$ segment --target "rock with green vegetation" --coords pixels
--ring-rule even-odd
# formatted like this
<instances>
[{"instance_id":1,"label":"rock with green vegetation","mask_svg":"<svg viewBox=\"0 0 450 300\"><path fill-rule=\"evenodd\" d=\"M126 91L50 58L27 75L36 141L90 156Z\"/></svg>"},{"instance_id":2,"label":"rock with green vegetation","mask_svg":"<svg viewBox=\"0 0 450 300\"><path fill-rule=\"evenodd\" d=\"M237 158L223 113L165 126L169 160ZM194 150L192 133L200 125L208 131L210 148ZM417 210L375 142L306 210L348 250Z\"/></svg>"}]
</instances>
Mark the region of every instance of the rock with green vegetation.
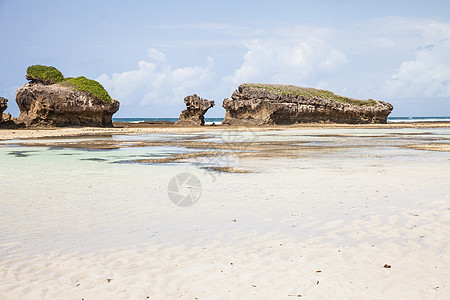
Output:
<instances>
[{"instance_id":1,"label":"rock with green vegetation","mask_svg":"<svg viewBox=\"0 0 450 300\"><path fill-rule=\"evenodd\" d=\"M34 65L27 68L26 79L34 83L40 83L46 85L54 84L59 83L62 85L76 89L76 90L88 92L101 99L109 103L112 99L108 93L101 84L94 80L88 79L86 77L82 76L75 78L64 78L63 74L59 70L52 66Z\"/></svg>"},{"instance_id":2,"label":"rock with green vegetation","mask_svg":"<svg viewBox=\"0 0 450 300\"><path fill-rule=\"evenodd\" d=\"M386 102L372 99L366 100L360 100L336 95L329 91L291 85L263 84L250 83L252 84L241 84L232 95L231 99L224 99L223 106L227 111L222 125L287 125L299 123L345 123L352 124L387 123L387 117L393 109L392 105Z\"/></svg>"},{"instance_id":3,"label":"rock with green vegetation","mask_svg":"<svg viewBox=\"0 0 450 300\"><path fill-rule=\"evenodd\" d=\"M50 66L36 65L34 65L27 68L27 70L26 79L36 83L40 83L48 85L50 84L54 84L60 82L64 80L64 76L63 75L59 70L54 67Z\"/></svg>"},{"instance_id":4,"label":"rock with green vegetation","mask_svg":"<svg viewBox=\"0 0 450 300\"><path fill-rule=\"evenodd\" d=\"M85 77L81 76L76 78L67 78L62 81L61 85L67 86L73 88L77 90L82 91L88 92L102 100L106 102L110 102L113 100L108 93L101 84L94 80L88 79Z\"/></svg>"},{"instance_id":5,"label":"rock with green vegetation","mask_svg":"<svg viewBox=\"0 0 450 300\"><path fill-rule=\"evenodd\" d=\"M67 126L79 126L112 127L112 115L119 110L119 102L112 99L102 85L96 81L84 77L70 78L65 78L56 68L37 65L28 68L26 78L31 81L16 91L16 101L20 110L20 114L18 121L24 123L27 127L56 126L60 127Z\"/></svg>"}]
</instances>

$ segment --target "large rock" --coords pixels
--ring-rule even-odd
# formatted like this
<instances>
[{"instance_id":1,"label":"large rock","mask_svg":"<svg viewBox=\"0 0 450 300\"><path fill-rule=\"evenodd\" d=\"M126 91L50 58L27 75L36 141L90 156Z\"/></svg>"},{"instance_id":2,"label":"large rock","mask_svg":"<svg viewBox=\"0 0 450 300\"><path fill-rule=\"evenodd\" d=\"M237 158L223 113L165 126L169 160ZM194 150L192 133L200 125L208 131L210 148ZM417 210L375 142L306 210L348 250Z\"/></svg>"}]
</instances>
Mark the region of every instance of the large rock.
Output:
<instances>
[{"instance_id":1,"label":"large rock","mask_svg":"<svg viewBox=\"0 0 450 300\"><path fill-rule=\"evenodd\" d=\"M392 105L386 102L375 100L359 100L339 96L327 91L287 85L261 84L242 84L232 95L231 99L224 99L223 106L227 111L222 125L259 125L274 124L283 125L312 122L343 123L357 124L368 123L387 123L387 117L393 109Z\"/></svg>"},{"instance_id":2,"label":"large rock","mask_svg":"<svg viewBox=\"0 0 450 300\"><path fill-rule=\"evenodd\" d=\"M112 127L112 115L119 110L119 102L115 100L107 102L88 92L78 90L60 83L52 84L49 85L33 81L16 90L16 101L20 110L19 122L23 122L27 127L32 126L83 126L106 127Z\"/></svg>"},{"instance_id":3,"label":"large rock","mask_svg":"<svg viewBox=\"0 0 450 300\"><path fill-rule=\"evenodd\" d=\"M188 96L183 99L186 105L186 110L183 110L179 118L175 125L192 126L204 126L204 115L207 111L207 110L215 105L214 101L210 101L206 99L201 98L195 94L194 95Z\"/></svg>"}]
</instances>

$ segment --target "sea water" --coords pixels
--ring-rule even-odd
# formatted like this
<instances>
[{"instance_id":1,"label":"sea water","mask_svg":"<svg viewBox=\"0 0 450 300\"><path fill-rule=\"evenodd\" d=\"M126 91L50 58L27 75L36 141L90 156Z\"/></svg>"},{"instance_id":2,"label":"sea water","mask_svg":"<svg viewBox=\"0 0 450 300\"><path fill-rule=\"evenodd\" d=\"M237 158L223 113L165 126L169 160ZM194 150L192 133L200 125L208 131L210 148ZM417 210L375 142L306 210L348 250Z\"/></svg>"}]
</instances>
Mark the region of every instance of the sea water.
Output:
<instances>
[{"instance_id":1,"label":"sea water","mask_svg":"<svg viewBox=\"0 0 450 300\"><path fill-rule=\"evenodd\" d=\"M447 142L450 138L450 128L411 128L407 129L297 129L278 131L231 132L226 135L222 130L183 135L154 133L156 134L99 137L95 139L110 139L118 141L173 140L205 134L205 141L221 143L240 142L296 141L310 150L298 150L295 156L284 156L268 158L240 158L238 167L255 171L247 174L225 174L206 170L192 160L181 163L135 163L140 159L157 159L200 150L181 147L164 146L158 147L126 147L110 150L75 149L43 146L42 142L75 142L78 138L59 138L27 140L32 146L23 146L20 140L3 142L0 146L0 181L2 193L0 199L0 261L24 253L48 253L56 249L67 251L95 251L111 247L121 247L127 245L138 245L144 241L173 242L180 230L186 227L185 239L206 238L205 234L209 229L213 235L221 230L212 226L213 219L221 217L220 211L225 207L235 207L238 213L240 197L254 193L267 200L264 190L268 179L282 181L282 175L289 171L294 177L283 179L290 182L296 175L301 182L308 179L302 177L309 170L318 170L323 173L336 172L336 176L356 171L365 173L367 168L381 171L388 166L416 165L419 173L421 164L431 161L442 166L450 162L448 152L419 151L397 147L403 145L436 142ZM172 202L168 193L170 183L177 175L183 173L194 174L201 183L201 198L194 209L181 209ZM208 215L211 205L217 209L218 216ZM194 225L198 223L206 227L205 231L198 231ZM289 205L291 199L281 199ZM239 189L239 195L232 194ZM415 176L409 173L403 176Z\"/></svg>"},{"instance_id":2,"label":"sea water","mask_svg":"<svg viewBox=\"0 0 450 300\"><path fill-rule=\"evenodd\" d=\"M179 118L113 118L113 122L126 122L135 123L153 121L164 121L177 122ZM205 125L219 125L223 122L223 118L205 118Z\"/></svg>"},{"instance_id":3,"label":"sea water","mask_svg":"<svg viewBox=\"0 0 450 300\"><path fill-rule=\"evenodd\" d=\"M450 116L432 117L421 117L413 116L415 117L409 116L411 117L388 117L388 123L411 122L450 122ZM178 118L113 118L113 122L127 122L136 123L150 121L167 121L174 122L178 121ZM211 124L219 125L223 122L223 118L205 118L205 125L213 125Z\"/></svg>"}]
</instances>

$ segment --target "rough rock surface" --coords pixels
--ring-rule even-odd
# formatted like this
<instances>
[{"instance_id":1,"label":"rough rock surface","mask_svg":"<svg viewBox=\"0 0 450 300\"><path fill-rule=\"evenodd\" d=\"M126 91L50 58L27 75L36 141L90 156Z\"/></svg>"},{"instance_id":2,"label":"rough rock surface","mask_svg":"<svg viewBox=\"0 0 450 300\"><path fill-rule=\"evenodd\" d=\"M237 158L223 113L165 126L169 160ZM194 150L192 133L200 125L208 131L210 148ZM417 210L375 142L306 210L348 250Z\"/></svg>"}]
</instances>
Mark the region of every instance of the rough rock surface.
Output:
<instances>
[{"instance_id":1,"label":"rough rock surface","mask_svg":"<svg viewBox=\"0 0 450 300\"><path fill-rule=\"evenodd\" d=\"M0 97L0 129L15 129L20 127L24 127L20 124L16 124L15 119L14 117L13 119L10 113L7 114L3 113L7 108L7 104L8 100L2 97Z\"/></svg>"},{"instance_id":2,"label":"rough rock surface","mask_svg":"<svg viewBox=\"0 0 450 300\"><path fill-rule=\"evenodd\" d=\"M83 126L106 127L112 127L112 115L119 110L119 102L115 100L108 102L102 100L88 92L81 91L59 84L45 85L41 83L31 82L16 90L16 101L20 110L19 122L23 122L27 127L32 126Z\"/></svg>"},{"instance_id":3,"label":"rough rock surface","mask_svg":"<svg viewBox=\"0 0 450 300\"><path fill-rule=\"evenodd\" d=\"M3 118L3 113L7 108L7 104L8 100L2 97L0 97L0 122L2 122Z\"/></svg>"},{"instance_id":4,"label":"rough rock surface","mask_svg":"<svg viewBox=\"0 0 450 300\"><path fill-rule=\"evenodd\" d=\"M309 88L303 88L294 86L261 84L242 84L232 95L231 99L224 99L223 106L226 110L226 114L222 124L227 125L264 125L271 124L284 125L313 122L358 124L377 123L387 123L387 117L393 109L392 105L386 102L375 100L358 100L335 95L331 92Z\"/></svg>"},{"instance_id":5,"label":"rough rock surface","mask_svg":"<svg viewBox=\"0 0 450 300\"><path fill-rule=\"evenodd\" d=\"M207 111L207 110L215 105L214 101L210 101L206 99L201 98L195 94L194 95L188 96L183 99L186 105L186 109L181 112L179 119L176 123L176 125L191 126L204 126L204 115Z\"/></svg>"}]
</instances>

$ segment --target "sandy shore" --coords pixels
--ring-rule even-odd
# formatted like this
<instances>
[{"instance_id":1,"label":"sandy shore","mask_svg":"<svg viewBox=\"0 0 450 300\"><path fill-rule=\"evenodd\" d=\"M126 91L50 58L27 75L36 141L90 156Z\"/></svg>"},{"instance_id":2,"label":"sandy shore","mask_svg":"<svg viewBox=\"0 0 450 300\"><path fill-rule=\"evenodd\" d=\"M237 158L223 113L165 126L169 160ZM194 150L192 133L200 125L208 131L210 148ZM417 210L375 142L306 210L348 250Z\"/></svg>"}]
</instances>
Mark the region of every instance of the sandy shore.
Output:
<instances>
[{"instance_id":1,"label":"sandy shore","mask_svg":"<svg viewBox=\"0 0 450 300\"><path fill-rule=\"evenodd\" d=\"M39 138L45 137L82 136L109 135L114 134L136 134L159 133L187 133L211 131L222 130L228 130L232 131L241 130L265 131L274 130L299 129L353 129L357 128L362 129L378 129L382 128L387 129L414 128L450 128L450 122L435 122L431 123L423 122L411 123L368 124L349 125L347 124L325 124L321 123L315 124L300 124L284 126L276 126L240 127L230 126L213 126L191 127L183 127L155 124L157 125L115 123L116 128L92 128L88 127L76 128L44 128L22 129L10 130L12 129L0 129L0 140Z\"/></svg>"},{"instance_id":2,"label":"sandy shore","mask_svg":"<svg viewBox=\"0 0 450 300\"><path fill-rule=\"evenodd\" d=\"M371 126L318 125L258 128L209 127L197 128L98 128L1 131L0 162L2 193L0 206L0 299L295 299L448 299L450 295L450 183L449 163L450 125L444 124L394 124ZM201 183L201 194L194 206L177 207L169 198L170 180L183 173L194 175ZM223 169L223 153L236 156L232 167L243 172L215 170L207 164ZM223 135L222 130L230 131L231 139Z\"/></svg>"}]
</instances>

